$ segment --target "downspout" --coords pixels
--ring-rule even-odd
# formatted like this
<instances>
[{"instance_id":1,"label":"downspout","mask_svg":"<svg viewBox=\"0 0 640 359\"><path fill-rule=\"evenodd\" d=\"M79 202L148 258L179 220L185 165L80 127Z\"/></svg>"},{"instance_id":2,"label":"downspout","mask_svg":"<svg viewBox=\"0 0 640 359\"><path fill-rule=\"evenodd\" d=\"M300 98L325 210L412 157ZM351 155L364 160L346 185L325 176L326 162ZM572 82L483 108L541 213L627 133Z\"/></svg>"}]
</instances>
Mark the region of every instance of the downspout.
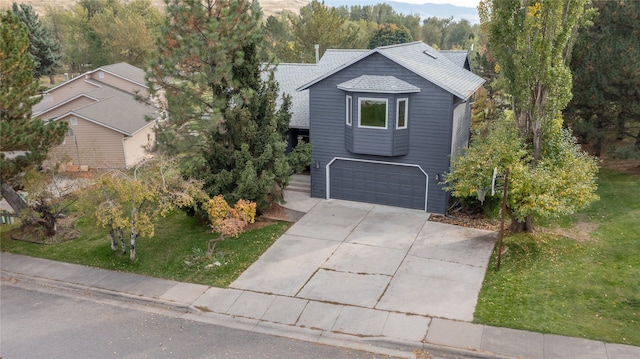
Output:
<instances>
[{"instance_id":1,"label":"downspout","mask_svg":"<svg viewBox=\"0 0 640 359\"><path fill-rule=\"evenodd\" d=\"M128 169L129 167L127 162L126 149L125 141L127 137L125 136L127 135L123 135L122 142L123 152L123 156L125 167L126 168Z\"/></svg>"}]
</instances>

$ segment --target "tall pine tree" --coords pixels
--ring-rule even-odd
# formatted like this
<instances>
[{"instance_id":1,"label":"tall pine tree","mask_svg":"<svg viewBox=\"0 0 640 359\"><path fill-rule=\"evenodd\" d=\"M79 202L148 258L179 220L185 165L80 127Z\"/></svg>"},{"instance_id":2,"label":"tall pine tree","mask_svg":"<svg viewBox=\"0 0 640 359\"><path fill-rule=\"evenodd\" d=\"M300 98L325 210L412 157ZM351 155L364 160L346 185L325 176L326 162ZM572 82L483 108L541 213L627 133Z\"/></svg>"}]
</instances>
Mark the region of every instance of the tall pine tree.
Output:
<instances>
[{"instance_id":1,"label":"tall pine tree","mask_svg":"<svg viewBox=\"0 0 640 359\"><path fill-rule=\"evenodd\" d=\"M66 122L46 123L39 119L31 117L33 105L39 101L37 96L38 82L33 76L34 62L29 54L29 40L27 28L21 22L18 17L8 11L0 16L0 179L3 195L17 212L25 208L25 204L15 194L13 187L19 185L19 174L31 167L38 167L46 157L49 149L62 142L66 131Z\"/></svg>"},{"instance_id":2,"label":"tall pine tree","mask_svg":"<svg viewBox=\"0 0 640 359\"><path fill-rule=\"evenodd\" d=\"M255 202L262 211L281 197L281 192L293 170L285 153L287 131L290 118L288 98L277 108L278 87L274 80L271 65L260 64L260 46L263 42L260 23L261 13L257 1L239 0L168 0L162 32L157 42L159 53L148 75L148 80L155 96L167 99L160 102L167 115L158 133L159 148L179 158L184 175L203 180L205 189L211 196L223 194L228 202L233 203L242 198ZM290 156L302 151L308 160L309 147L304 145Z\"/></svg>"},{"instance_id":3,"label":"tall pine tree","mask_svg":"<svg viewBox=\"0 0 640 359\"><path fill-rule=\"evenodd\" d=\"M61 51L60 44L48 28L43 23L30 5L13 3L12 11L27 28L29 36L29 52L35 63L33 74L34 77L39 78L43 76L50 76L51 81L53 75L60 65L61 56Z\"/></svg>"}]
</instances>

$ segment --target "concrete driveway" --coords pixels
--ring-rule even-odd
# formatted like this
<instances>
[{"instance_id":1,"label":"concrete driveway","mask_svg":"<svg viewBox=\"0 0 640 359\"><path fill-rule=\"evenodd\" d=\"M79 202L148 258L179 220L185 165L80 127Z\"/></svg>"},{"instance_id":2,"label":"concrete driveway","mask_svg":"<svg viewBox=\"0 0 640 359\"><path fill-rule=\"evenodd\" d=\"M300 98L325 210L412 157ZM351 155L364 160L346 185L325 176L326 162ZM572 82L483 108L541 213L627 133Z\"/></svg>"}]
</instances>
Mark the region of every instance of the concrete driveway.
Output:
<instances>
[{"instance_id":1,"label":"concrete driveway","mask_svg":"<svg viewBox=\"0 0 640 359\"><path fill-rule=\"evenodd\" d=\"M280 238L247 270L231 284L230 288L372 309L468 321L472 319L489 258L495 243L496 233L427 221L430 215L421 211L347 201L312 199L304 203L311 209Z\"/></svg>"}]
</instances>

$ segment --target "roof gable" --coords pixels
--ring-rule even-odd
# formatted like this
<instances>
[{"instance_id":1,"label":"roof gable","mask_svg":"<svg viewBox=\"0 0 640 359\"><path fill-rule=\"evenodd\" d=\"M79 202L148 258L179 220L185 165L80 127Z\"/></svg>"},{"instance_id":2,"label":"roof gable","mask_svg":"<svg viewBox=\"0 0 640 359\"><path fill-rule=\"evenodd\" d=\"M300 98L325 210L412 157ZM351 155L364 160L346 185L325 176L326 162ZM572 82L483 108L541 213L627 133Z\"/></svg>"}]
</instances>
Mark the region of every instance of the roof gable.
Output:
<instances>
[{"instance_id":1,"label":"roof gable","mask_svg":"<svg viewBox=\"0 0 640 359\"><path fill-rule=\"evenodd\" d=\"M292 102L290 127L295 128L309 128L309 96L308 91L296 91L297 88L310 81L333 69L351 61L369 52L369 50L327 50L323 56L317 64L298 64L286 63L278 64L274 71L274 78L279 85L281 94L285 93L291 96ZM281 102L281 95L279 99Z\"/></svg>"},{"instance_id":2,"label":"roof gable","mask_svg":"<svg viewBox=\"0 0 640 359\"><path fill-rule=\"evenodd\" d=\"M148 125L147 118L151 117L153 118L157 117L157 108L153 106L136 101L131 95L115 89L109 88L103 91L99 94L92 94L100 97L100 101L73 110L68 113L58 117L57 119L64 117L71 113L78 115L88 120L129 136L132 135Z\"/></svg>"},{"instance_id":3,"label":"roof gable","mask_svg":"<svg viewBox=\"0 0 640 359\"><path fill-rule=\"evenodd\" d=\"M374 54L379 54L402 66L454 95L462 99L467 99L484 83L484 79L467 70L450 60L448 55L439 56L440 52L422 42L411 43L381 47L363 53L349 61L329 71L297 88L298 91L305 90L328 77Z\"/></svg>"},{"instance_id":4,"label":"roof gable","mask_svg":"<svg viewBox=\"0 0 640 359\"><path fill-rule=\"evenodd\" d=\"M74 101L81 98L85 98L89 99L93 101L98 101L100 100L96 98L89 95L85 93L81 93L68 99L38 112L32 114L32 117L43 117L45 114L57 109Z\"/></svg>"}]
</instances>

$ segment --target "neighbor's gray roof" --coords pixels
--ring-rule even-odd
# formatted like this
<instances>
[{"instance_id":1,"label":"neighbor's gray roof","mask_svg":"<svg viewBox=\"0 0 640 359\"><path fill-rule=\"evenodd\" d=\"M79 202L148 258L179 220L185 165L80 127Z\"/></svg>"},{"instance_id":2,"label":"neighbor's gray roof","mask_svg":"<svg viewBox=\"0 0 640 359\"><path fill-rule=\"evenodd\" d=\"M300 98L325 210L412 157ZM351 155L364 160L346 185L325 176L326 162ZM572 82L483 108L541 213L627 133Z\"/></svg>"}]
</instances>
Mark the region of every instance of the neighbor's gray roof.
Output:
<instances>
[{"instance_id":1,"label":"neighbor's gray roof","mask_svg":"<svg viewBox=\"0 0 640 359\"><path fill-rule=\"evenodd\" d=\"M309 129L309 97L308 90L298 91L296 89L311 80L318 77L327 72L369 52L369 50L327 50L317 64L299 64L283 63L278 65L274 71L274 76L280 87L280 94L286 93L291 96L292 102L290 128L296 128Z\"/></svg>"},{"instance_id":2,"label":"neighbor's gray roof","mask_svg":"<svg viewBox=\"0 0 640 359\"><path fill-rule=\"evenodd\" d=\"M87 95L100 99L100 101L81 107L70 112L82 117L88 120L129 136L137 132L148 124L146 117L156 118L158 115L156 107L136 101L131 94L125 92L105 85L104 87L87 93ZM67 113L57 118L66 116L70 113Z\"/></svg>"},{"instance_id":3,"label":"neighbor's gray roof","mask_svg":"<svg viewBox=\"0 0 640 359\"><path fill-rule=\"evenodd\" d=\"M420 92L420 88L409 83L392 76L363 75L361 76L337 85L338 88L347 91L371 93L391 93L395 94Z\"/></svg>"},{"instance_id":4,"label":"neighbor's gray roof","mask_svg":"<svg viewBox=\"0 0 640 359\"><path fill-rule=\"evenodd\" d=\"M145 81L145 71L139 68L124 62L103 66L94 71L97 71L101 69L128 80L136 83L143 86L146 86Z\"/></svg>"},{"instance_id":5,"label":"neighbor's gray roof","mask_svg":"<svg viewBox=\"0 0 640 359\"><path fill-rule=\"evenodd\" d=\"M466 100L484 83L484 79L461 67L452 61L445 55L440 56L438 51L422 42L414 42L404 44L381 47L371 50L366 54L341 65L309 82L299 87L298 90L306 90L311 86L317 83L339 71L373 54L377 53L388 58L447 91L459 98Z\"/></svg>"},{"instance_id":6,"label":"neighbor's gray roof","mask_svg":"<svg viewBox=\"0 0 640 359\"><path fill-rule=\"evenodd\" d=\"M145 75L145 71L127 63L122 62L115 64L102 66L102 67L84 73L78 76L72 78L55 86L50 88L44 92L45 94L65 85L70 82L80 80L86 80L85 75L91 74L101 70L111 73L117 76L146 87ZM93 79L91 80L97 81L97 79Z\"/></svg>"}]
</instances>

